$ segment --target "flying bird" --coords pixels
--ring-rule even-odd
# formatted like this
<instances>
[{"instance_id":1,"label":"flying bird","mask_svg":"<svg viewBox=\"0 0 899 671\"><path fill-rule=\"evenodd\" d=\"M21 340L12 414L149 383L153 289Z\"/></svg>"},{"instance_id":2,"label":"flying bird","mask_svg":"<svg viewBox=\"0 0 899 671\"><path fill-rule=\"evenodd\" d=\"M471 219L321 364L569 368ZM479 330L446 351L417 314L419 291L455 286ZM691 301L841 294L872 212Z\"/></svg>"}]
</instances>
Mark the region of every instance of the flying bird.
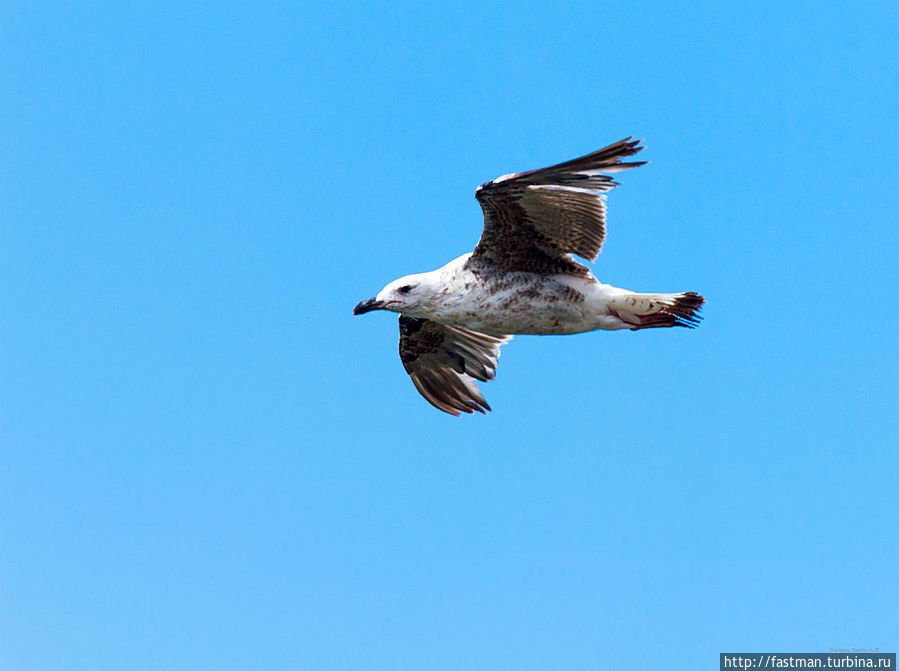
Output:
<instances>
[{"instance_id":1,"label":"flying bird","mask_svg":"<svg viewBox=\"0 0 899 671\"><path fill-rule=\"evenodd\" d=\"M601 283L573 255L595 262L605 239L606 215L605 194L619 184L608 175L645 164L620 160L642 151L641 141L628 138L590 154L546 168L502 176L479 186L475 192L484 214L484 229L476 248L434 271L401 277L385 286L375 297L356 304L354 316L380 309L399 313L399 354L406 371L420 394L437 409L455 415L491 410L475 382L493 380L501 346L517 334L558 335L598 330L641 329L678 326L696 327L704 298L694 292L672 293L638 293Z\"/></svg>"}]
</instances>

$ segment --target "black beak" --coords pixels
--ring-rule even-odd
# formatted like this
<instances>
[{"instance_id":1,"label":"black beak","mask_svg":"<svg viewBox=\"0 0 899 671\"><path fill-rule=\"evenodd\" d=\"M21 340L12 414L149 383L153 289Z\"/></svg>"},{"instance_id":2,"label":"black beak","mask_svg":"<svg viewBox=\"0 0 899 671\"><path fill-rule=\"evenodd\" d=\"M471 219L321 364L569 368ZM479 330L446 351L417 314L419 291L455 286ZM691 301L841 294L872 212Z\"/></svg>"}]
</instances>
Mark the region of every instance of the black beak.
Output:
<instances>
[{"instance_id":1,"label":"black beak","mask_svg":"<svg viewBox=\"0 0 899 671\"><path fill-rule=\"evenodd\" d=\"M384 302L376 300L374 297L361 302L356 305L353 311L353 315L360 315L374 310L383 309L384 307Z\"/></svg>"}]
</instances>

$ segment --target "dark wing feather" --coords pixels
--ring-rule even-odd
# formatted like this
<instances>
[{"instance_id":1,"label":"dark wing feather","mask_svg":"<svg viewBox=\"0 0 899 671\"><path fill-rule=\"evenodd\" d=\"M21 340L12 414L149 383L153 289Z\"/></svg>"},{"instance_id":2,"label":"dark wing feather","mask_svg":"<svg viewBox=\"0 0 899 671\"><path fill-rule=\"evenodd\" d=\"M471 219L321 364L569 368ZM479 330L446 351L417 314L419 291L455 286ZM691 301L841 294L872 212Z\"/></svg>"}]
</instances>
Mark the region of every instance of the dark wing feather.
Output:
<instances>
[{"instance_id":1,"label":"dark wing feather","mask_svg":"<svg viewBox=\"0 0 899 671\"><path fill-rule=\"evenodd\" d=\"M563 272L578 275L585 275L588 270L568 256L573 253L592 262L598 256L605 238L605 193L618 185L608 174L642 165L646 162L621 163L621 158L633 155L643 149L638 142L628 138L608 147L576 159L538 170L503 176L480 186L475 193L485 215L484 231L470 261L474 265L483 264L500 269L546 273Z\"/></svg>"},{"instance_id":2,"label":"dark wing feather","mask_svg":"<svg viewBox=\"0 0 899 671\"><path fill-rule=\"evenodd\" d=\"M475 380L487 381L494 378L500 346L509 340L511 336L492 336L427 320L401 315L399 319L400 334L399 351L404 367L418 390L426 400L440 410L458 416L460 412L484 412L491 409L481 394Z\"/></svg>"}]
</instances>

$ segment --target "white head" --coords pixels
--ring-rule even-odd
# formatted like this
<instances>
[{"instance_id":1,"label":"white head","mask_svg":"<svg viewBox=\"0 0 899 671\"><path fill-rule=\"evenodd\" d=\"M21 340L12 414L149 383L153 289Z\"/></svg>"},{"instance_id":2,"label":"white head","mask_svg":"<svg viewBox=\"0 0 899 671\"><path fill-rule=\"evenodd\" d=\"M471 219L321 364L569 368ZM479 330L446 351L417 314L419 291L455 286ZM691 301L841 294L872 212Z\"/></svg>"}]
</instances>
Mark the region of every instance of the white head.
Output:
<instances>
[{"instance_id":1,"label":"white head","mask_svg":"<svg viewBox=\"0 0 899 671\"><path fill-rule=\"evenodd\" d=\"M380 291L376 297L357 303L352 314L357 315L376 310L382 309L414 316L426 316L432 307L433 300L437 295L439 287L432 273L422 273L402 277L388 284Z\"/></svg>"}]
</instances>

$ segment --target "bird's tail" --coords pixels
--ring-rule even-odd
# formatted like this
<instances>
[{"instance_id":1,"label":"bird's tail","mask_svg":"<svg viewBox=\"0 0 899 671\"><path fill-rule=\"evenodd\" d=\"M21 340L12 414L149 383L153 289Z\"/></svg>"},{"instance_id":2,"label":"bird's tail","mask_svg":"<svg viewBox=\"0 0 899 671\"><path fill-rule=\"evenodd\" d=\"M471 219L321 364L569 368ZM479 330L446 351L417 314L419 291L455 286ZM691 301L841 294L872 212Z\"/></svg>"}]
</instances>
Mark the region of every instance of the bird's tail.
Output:
<instances>
[{"instance_id":1,"label":"bird's tail","mask_svg":"<svg viewBox=\"0 0 899 671\"><path fill-rule=\"evenodd\" d=\"M629 324L633 324L632 329L656 328L678 326L693 328L699 325L701 318L699 311L704 302L704 298L694 292L667 294L651 294L629 293L616 299L612 306L620 318Z\"/></svg>"}]
</instances>

